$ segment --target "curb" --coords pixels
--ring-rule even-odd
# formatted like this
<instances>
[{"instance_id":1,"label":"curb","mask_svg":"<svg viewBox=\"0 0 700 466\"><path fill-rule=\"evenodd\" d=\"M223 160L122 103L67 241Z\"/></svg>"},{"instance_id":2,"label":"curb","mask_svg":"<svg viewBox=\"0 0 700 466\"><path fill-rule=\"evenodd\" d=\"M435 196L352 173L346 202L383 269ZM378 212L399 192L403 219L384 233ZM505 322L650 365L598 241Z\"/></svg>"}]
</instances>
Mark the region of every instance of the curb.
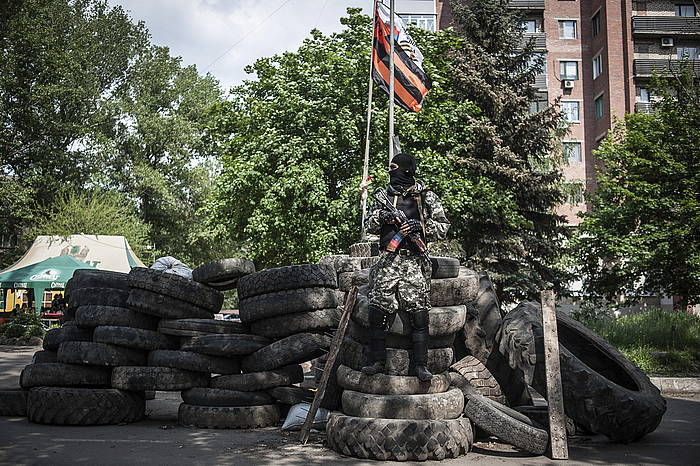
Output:
<instances>
[{"instance_id":1,"label":"curb","mask_svg":"<svg viewBox=\"0 0 700 466\"><path fill-rule=\"evenodd\" d=\"M651 382L660 390L662 394L700 394L700 378L690 377L650 377Z\"/></svg>"}]
</instances>

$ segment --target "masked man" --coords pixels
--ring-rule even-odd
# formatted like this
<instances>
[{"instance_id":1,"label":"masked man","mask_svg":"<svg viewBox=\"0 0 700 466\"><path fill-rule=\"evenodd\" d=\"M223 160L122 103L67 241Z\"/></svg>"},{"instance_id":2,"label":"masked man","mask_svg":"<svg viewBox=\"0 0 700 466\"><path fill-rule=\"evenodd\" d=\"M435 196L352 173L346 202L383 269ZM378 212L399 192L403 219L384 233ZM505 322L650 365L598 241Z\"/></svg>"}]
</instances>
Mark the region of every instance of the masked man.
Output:
<instances>
[{"instance_id":1,"label":"masked man","mask_svg":"<svg viewBox=\"0 0 700 466\"><path fill-rule=\"evenodd\" d=\"M416 374L421 381L431 380L432 375L427 368L428 328L428 314L430 310L430 279L432 271L431 262L420 250L416 243L408 237L417 233L424 243L444 239L450 224L446 217L438 196L415 178L417 165L414 156L403 153L395 155L389 166L390 183L386 190L389 201L398 209L404 212L409 221L403 223L376 200L366 220L366 231L380 236L380 258L370 271L369 286L369 307L370 341L367 365L362 368L363 373L370 375L385 371L386 351L385 340L391 321L390 317L400 308L410 313L413 330L412 339ZM390 246L398 231L405 237L398 245Z\"/></svg>"}]
</instances>

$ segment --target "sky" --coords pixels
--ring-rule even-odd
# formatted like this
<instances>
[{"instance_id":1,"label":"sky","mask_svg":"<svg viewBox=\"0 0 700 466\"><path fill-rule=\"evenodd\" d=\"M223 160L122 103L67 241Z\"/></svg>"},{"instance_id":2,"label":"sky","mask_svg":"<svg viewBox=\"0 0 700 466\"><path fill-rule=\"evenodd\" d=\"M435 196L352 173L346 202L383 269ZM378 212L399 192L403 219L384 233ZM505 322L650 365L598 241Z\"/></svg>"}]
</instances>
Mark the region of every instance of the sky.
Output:
<instances>
[{"instance_id":1,"label":"sky","mask_svg":"<svg viewBox=\"0 0 700 466\"><path fill-rule=\"evenodd\" d=\"M182 57L184 65L195 64L200 72L209 72L218 79L225 90L250 78L243 69L257 59L290 50L296 50L314 27L327 34L341 30L340 18L345 15L347 7L361 7L366 14L371 14L372 0L109 0L109 5L121 5L135 21L143 20L152 37L153 44L170 47L171 55Z\"/></svg>"}]
</instances>

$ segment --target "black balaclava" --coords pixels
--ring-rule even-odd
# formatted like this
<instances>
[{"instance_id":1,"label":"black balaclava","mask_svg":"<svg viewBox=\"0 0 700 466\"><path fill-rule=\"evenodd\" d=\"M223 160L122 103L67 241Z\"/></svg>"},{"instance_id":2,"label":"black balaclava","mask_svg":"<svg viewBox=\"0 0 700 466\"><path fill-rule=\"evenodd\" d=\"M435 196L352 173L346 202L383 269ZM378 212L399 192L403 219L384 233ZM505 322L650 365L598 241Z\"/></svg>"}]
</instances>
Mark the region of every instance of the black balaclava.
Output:
<instances>
[{"instance_id":1,"label":"black balaclava","mask_svg":"<svg viewBox=\"0 0 700 466\"><path fill-rule=\"evenodd\" d=\"M416 183L414 178L417 166L415 158L411 154L405 153L401 153L394 156L391 162L397 165L397 169L389 171L390 181L390 185L396 188L407 188L412 186Z\"/></svg>"}]
</instances>

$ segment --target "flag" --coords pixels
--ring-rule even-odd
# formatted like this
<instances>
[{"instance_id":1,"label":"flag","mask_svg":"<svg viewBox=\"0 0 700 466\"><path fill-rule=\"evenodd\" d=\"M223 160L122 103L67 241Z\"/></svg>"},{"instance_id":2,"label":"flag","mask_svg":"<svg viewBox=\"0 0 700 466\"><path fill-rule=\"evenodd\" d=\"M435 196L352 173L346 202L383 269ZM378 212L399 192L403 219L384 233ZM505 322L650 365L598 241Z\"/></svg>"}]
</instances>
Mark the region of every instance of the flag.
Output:
<instances>
[{"instance_id":1,"label":"flag","mask_svg":"<svg viewBox=\"0 0 700 466\"><path fill-rule=\"evenodd\" d=\"M385 6L378 2L375 17L372 60L373 64L372 70L374 80L388 95L390 91L390 40L394 40L395 44L394 62L395 66L395 102L408 111L417 112L421 110L424 97L432 86L432 82L422 69L423 56L413 40L404 27L402 21L398 15L394 15L395 28L392 35L390 28L390 13Z\"/></svg>"}]
</instances>

